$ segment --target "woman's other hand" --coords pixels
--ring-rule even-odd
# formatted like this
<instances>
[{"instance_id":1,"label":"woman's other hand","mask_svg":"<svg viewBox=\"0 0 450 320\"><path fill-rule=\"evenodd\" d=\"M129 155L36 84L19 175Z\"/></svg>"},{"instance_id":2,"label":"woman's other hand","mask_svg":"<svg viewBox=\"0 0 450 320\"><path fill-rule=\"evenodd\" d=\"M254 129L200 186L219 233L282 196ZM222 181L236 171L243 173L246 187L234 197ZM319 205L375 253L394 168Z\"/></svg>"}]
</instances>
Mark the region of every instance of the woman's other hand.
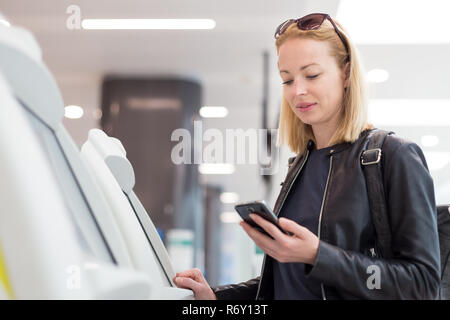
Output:
<instances>
[{"instance_id":1,"label":"woman's other hand","mask_svg":"<svg viewBox=\"0 0 450 320\"><path fill-rule=\"evenodd\" d=\"M194 292L195 299L200 300L217 300L216 296L207 282L202 273L200 269L194 268L176 274L173 281L179 288L189 289Z\"/></svg>"}]
</instances>

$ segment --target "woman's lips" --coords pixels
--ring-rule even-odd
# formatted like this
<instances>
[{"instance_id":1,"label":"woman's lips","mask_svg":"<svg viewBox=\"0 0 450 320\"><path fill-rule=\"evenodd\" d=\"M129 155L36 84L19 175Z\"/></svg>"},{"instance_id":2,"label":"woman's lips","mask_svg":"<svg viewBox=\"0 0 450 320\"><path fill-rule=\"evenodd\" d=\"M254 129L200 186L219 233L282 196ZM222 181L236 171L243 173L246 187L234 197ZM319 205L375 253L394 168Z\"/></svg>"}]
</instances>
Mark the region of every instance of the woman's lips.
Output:
<instances>
[{"instance_id":1,"label":"woman's lips","mask_svg":"<svg viewBox=\"0 0 450 320\"><path fill-rule=\"evenodd\" d=\"M311 110L316 104L317 103L312 103L310 104L301 104L297 105L297 109L302 112L305 112Z\"/></svg>"}]
</instances>

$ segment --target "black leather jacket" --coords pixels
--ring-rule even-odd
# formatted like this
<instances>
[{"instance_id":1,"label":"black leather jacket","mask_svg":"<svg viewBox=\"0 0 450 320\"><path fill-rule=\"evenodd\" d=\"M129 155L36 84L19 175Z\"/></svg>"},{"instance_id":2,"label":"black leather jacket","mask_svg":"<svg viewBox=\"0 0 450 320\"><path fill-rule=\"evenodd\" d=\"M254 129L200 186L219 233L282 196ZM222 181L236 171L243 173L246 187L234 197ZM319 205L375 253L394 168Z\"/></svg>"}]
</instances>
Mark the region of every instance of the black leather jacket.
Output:
<instances>
[{"instance_id":1,"label":"black leather jacket","mask_svg":"<svg viewBox=\"0 0 450 320\"><path fill-rule=\"evenodd\" d=\"M371 217L364 174L360 163L360 159L369 130L362 132L357 142L337 144L330 152L330 166L319 219L318 236L320 240L318 255L314 265L305 265L305 275L322 282L322 299L437 299L439 294L440 274L440 259L436 209L433 182L428 170L424 156L419 146L395 135L391 135L386 138L382 152L382 164L386 196L392 234L392 250L395 258L385 260L380 256L375 245L375 232ZM272 257L265 255L261 276L243 283L212 288L218 299L273 299L273 286ZM289 169L273 211L278 215L295 179L301 171L309 152L314 146L312 140L303 154L290 159ZM377 266L380 276L379 289L368 285L369 278L376 273L373 266Z\"/></svg>"}]
</instances>

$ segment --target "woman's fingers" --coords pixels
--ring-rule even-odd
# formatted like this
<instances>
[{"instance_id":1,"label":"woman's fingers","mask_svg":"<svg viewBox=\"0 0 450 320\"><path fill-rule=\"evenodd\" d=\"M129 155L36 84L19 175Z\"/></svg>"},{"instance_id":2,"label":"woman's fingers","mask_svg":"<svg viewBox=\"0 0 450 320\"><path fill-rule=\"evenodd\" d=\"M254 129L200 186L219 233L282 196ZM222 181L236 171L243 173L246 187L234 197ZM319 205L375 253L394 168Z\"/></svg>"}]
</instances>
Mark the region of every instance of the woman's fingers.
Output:
<instances>
[{"instance_id":1,"label":"woman's fingers","mask_svg":"<svg viewBox=\"0 0 450 320\"><path fill-rule=\"evenodd\" d=\"M247 223L243 221L239 224L244 228L244 230L248 235L255 243L255 244L265 252L267 253L273 250L276 245L274 242L274 240L254 228Z\"/></svg>"},{"instance_id":2,"label":"woman's fingers","mask_svg":"<svg viewBox=\"0 0 450 320\"><path fill-rule=\"evenodd\" d=\"M173 280L177 287L192 290L196 299L201 300L213 300L217 299L217 298L212 290L209 286L205 279L204 282L199 282L189 277L185 277L177 276Z\"/></svg>"},{"instance_id":3,"label":"woman's fingers","mask_svg":"<svg viewBox=\"0 0 450 320\"><path fill-rule=\"evenodd\" d=\"M259 225L268 233L275 239L276 239L280 238L283 234L279 228L272 223L263 218L256 214L251 214L249 215L252 220Z\"/></svg>"},{"instance_id":4,"label":"woman's fingers","mask_svg":"<svg viewBox=\"0 0 450 320\"><path fill-rule=\"evenodd\" d=\"M300 238L304 238L305 232L309 232L310 231L306 228L298 224L294 221L286 218L280 218L279 221L280 226L286 231L293 233L295 235Z\"/></svg>"},{"instance_id":5,"label":"woman's fingers","mask_svg":"<svg viewBox=\"0 0 450 320\"><path fill-rule=\"evenodd\" d=\"M196 295L200 292L201 288L201 284L191 278L187 277L175 277L174 281L177 286L181 288L190 289L195 292L193 293Z\"/></svg>"},{"instance_id":6,"label":"woman's fingers","mask_svg":"<svg viewBox=\"0 0 450 320\"><path fill-rule=\"evenodd\" d=\"M200 269L196 268L192 269L186 270L185 271L179 272L176 274L176 277L188 277L193 279L199 282L205 282L206 284L206 280L204 278L203 274Z\"/></svg>"}]
</instances>

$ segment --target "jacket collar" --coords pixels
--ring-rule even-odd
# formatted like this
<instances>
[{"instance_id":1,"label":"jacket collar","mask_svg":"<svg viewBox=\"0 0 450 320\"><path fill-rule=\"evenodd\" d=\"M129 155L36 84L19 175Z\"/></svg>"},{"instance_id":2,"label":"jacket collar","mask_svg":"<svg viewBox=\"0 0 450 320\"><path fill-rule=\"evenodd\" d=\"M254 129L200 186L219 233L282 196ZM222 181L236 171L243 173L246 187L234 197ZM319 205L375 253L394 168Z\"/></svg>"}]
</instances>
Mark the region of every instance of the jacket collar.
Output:
<instances>
[{"instance_id":1,"label":"jacket collar","mask_svg":"<svg viewBox=\"0 0 450 320\"><path fill-rule=\"evenodd\" d=\"M344 142L335 145L332 147L329 154L332 155L343 151L349 148L353 143L348 142ZM366 139L367 135L372 131L377 129L373 128L375 129L367 129L361 132L356 142ZM313 140L309 140L305 151L306 153L306 150L313 150L315 144Z\"/></svg>"}]
</instances>

